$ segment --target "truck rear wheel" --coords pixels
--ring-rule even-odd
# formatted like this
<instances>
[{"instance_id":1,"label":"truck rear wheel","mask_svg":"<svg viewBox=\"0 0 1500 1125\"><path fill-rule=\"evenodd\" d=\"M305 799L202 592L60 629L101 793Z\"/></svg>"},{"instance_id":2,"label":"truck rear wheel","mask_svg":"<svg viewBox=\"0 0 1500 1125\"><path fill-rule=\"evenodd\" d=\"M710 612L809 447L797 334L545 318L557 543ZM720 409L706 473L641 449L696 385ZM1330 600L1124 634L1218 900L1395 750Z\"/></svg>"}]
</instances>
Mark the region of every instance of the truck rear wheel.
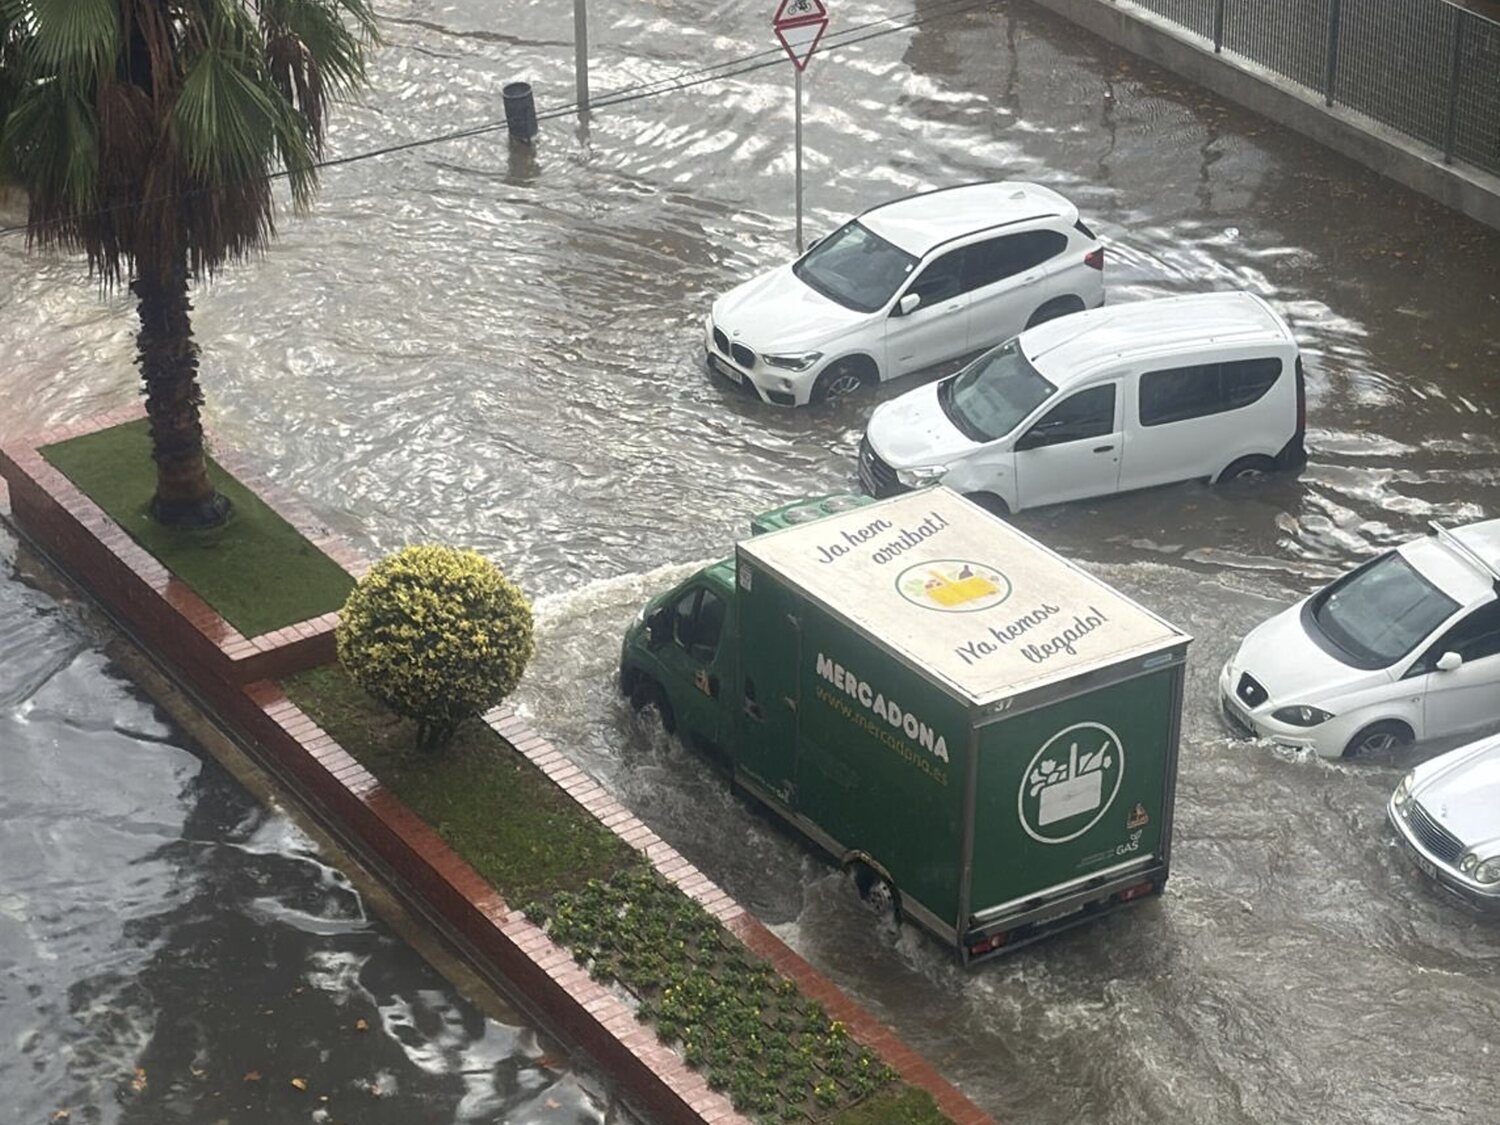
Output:
<instances>
[{"instance_id":1,"label":"truck rear wheel","mask_svg":"<svg viewBox=\"0 0 1500 1125\"><path fill-rule=\"evenodd\" d=\"M631 691L630 700L632 708L639 713L644 713L649 709L654 710L659 717L663 728L669 734L675 732L675 716L663 690L655 681L648 678L641 678Z\"/></svg>"},{"instance_id":2,"label":"truck rear wheel","mask_svg":"<svg viewBox=\"0 0 1500 1125\"><path fill-rule=\"evenodd\" d=\"M900 905L899 894L891 883L872 867L863 862L855 861L850 867L856 888L861 898L879 918L900 923Z\"/></svg>"}]
</instances>

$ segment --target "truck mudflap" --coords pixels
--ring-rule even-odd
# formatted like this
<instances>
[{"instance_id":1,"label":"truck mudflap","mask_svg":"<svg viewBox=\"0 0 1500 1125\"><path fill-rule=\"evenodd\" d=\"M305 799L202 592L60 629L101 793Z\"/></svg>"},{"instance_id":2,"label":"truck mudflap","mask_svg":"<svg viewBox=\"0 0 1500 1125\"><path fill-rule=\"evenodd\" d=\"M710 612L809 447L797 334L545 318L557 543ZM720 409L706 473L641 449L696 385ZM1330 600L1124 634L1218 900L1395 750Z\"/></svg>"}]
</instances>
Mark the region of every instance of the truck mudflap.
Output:
<instances>
[{"instance_id":1,"label":"truck mudflap","mask_svg":"<svg viewBox=\"0 0 1500 1125\"><path fill-rule=\"evenodd\" d=\"M1014 951L1044 937L1070 928L1162 891L1168 876L1168 864L1156 860L1124 872L1116 872L1054 895L1036 896L979 925L972 925L961 937L958 946L959 959L966 965Z\"/></svg>"}]
</instances>

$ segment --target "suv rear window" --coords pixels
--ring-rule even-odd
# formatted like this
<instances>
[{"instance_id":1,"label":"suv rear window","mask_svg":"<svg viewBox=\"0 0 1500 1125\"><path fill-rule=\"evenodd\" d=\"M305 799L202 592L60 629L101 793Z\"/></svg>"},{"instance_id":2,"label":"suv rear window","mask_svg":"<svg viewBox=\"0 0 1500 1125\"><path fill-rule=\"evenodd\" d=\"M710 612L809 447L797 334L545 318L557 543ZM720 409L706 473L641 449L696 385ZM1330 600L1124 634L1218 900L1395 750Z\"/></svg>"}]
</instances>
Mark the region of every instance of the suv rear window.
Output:
<instances>
[{"instance_id":1,"label":"suv rear window","mask_svg":"<svg viewBox=\"0 0 1500 1125\"><path fill-rule=\"evenodd\" d=\"M1139 416L1142 426L1156 426L1238 409L1258 401L1277 382L1283 367L1282 361L1274 356L1254 359L1188 366L1149 372L1142 375L1139 382Z\"/></svg>"},{"instance_id":2,"label":"suv rear window","mask_svg":"<svg viewBox=\"0 0 1500 1125\"><path fill-rule=\"evenodd\" d=\"M1096 240L1096 237L1091 229L1080 218L1074 225L1076 230L1091 240Z\"/></svg>"},{"instance_id":3,"label":"suv rear window","mask_svg":"<svg viewBox=\"0 0 1500 1125\"><path fill-rule=\"evenodd\" d=\"M970 245L964 249L965 289L970 290L986 286L1033 268L1064 251L1069 243L1066 235L1056 230L1037 230L1003 235Z\"/></svg>"}]
</instances>

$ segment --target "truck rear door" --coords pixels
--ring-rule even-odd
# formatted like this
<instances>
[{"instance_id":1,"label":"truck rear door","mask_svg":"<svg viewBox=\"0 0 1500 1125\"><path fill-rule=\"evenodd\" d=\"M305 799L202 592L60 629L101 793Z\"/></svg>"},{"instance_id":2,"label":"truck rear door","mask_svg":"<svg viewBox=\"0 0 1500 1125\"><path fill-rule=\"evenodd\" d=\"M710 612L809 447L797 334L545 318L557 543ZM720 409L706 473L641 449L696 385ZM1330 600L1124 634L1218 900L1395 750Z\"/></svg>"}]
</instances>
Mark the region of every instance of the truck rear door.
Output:
<instances>
[{"instance_id":1,"label":"truck rear door","mask_svg":"<svg viewBox=\"0 0 1500 1125\"><path fill-rule=\"evenodd\" d=\"M976 915L1002 904L1045 894L1053 888L1161 855L1164 844L1163 827L1170 822L1170 773L1174 768L1173 669L1167 668L987 725L981 736L970 909Z\"/></svg>"}]
</instances>

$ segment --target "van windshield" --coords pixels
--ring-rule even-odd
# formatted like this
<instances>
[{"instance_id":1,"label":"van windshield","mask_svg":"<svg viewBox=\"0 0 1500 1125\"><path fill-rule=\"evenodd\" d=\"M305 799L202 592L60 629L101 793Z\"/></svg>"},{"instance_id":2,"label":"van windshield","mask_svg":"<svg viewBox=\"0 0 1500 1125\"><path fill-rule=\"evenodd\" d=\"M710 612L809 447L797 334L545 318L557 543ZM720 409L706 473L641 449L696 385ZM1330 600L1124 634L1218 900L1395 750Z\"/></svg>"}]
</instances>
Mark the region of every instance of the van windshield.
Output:
<instances>
[{"instance_id":1,"label":"van windshield","mask_svg":"<svg viewBox=\"0 0 1500 1125\"><path fill-rule=\"evenodd\" d=\"M817 244L792 270L798 278L824 296L844 306L863 312L875 312L887 303L915 267L917 259L876 235L857 221L851 221Z\"/></svg>"},{"instance_id":2,"label":"van windshield","mask_svg":"<svg viewBox=\"0 0 1500 1125\"><path fill-rule=\"evenodd\" d=\"M1311 623L1355 666L1371 670L1390 666L1418 645L1459 608L1458 603L1447 596L1412 567L1399 553L1392 552L1354 571L1317 594L1309 603Z\"/></svg>"},{"instance_id":3,"label":"van windshield","mask_svg":"<svg viewBox=\"0 0 1500 1125\"><path fill-rule=\"evenodd\" d=\"M1015 338L982 355L961 371L938 386L938 400L947 416L962 433L972 441L993 441L1012 431L1039 406L1055 393L1057 388L1042 376L1022 353Z\"/></svg>"}]
</instances>

